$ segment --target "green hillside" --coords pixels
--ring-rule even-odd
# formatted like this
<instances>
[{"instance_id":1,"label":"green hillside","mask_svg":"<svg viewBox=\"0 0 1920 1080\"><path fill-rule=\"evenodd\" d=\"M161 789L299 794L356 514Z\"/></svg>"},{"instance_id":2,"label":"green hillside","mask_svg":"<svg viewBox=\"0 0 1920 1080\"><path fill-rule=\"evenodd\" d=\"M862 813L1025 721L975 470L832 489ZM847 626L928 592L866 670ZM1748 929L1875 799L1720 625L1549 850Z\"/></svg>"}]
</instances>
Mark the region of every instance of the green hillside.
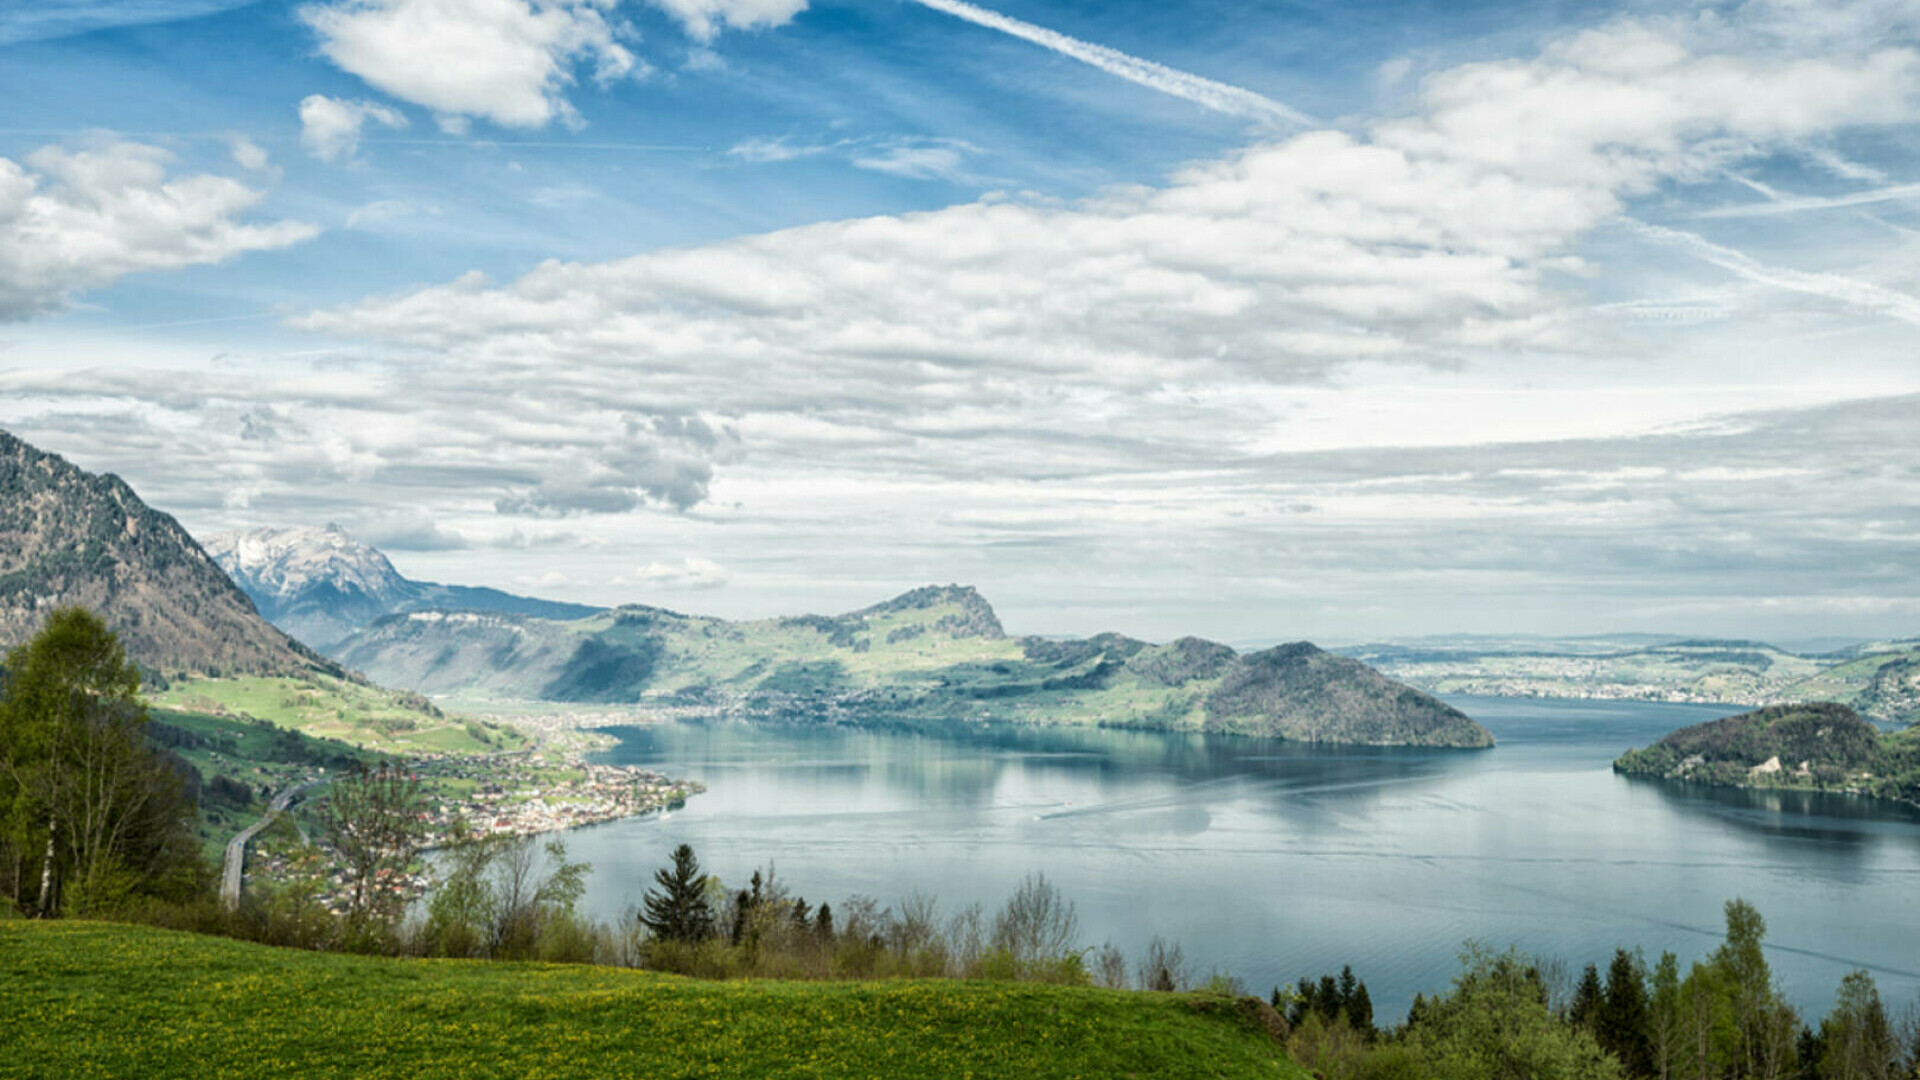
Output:
<instances>
[{"instance_id":1,"label":"green hillside","mask_svg":"<svg viewBox=\"0 0 1920 1080\"><path fill-rule=\"evenodd\" d=\"M1565 647L1503 648L1364 646L1349 651L1395 677L1437 693L1718 702L1759 702L1776 700L1784 689L1822 672L1832 661L1795 655L1765 643L1749 641L1689 640L1614 650L1593 651L1580 642L1568 642Z\"/></svg>"},{"instance_id":2,"label":"green hillside","mask_svg":"<svg viewBox=\"0 0 1920 1080\"><path fill-rule=\"evenodd\" d=\"M570 623L510 615L427 612L390 617L367 628L341 648L340 659L382 682L464 702L541 701L626 704L739 716L893 725L962 723L1080 724L1249 734L1317 742L1468 747L1491 746L1492 736L1463 714L1360 663L1301 642L1243 656L1226 646L1190 637L1157 645L1113 633L1075 641L1008 637L985 599L970 587L921 588L861 611L737 623L633 605Z\"/></svg>"},{"instance_id":3,"label":"green hillside","mask_svg":"<svg viewBox=\"0 0 1920 1080\"><path fill-rule=\"evenodd\" d=\"M1848 704L1866 717L1887 722L1920 722L1920 646L1881 651L1877 650L1825 669L1789 687L1785 692L1799 700L1830 700Z\"/></svg>"},{"instance_id":4,"label":"green hillside","mask_svg":"<svg viewBox=\"0 0 1920 1080\"><path fill-rule=\"evenodd\" d=\"M215 717L261 721L317 738L340 741L378 753L407 756L437 753L486 753L525 748L526 736L506 726L447 713L415 693L396 691L318 673L297 677L254 676L180 679L150 696L157 707Z\"/></svg>"},{"instance_id":5,"label":"green hillside","mask_svg":"<svg viewBox=\"0 0 1920 1080\"><path fill-rule=\"evenodd\" d=\"M309 953L153 929L84 922L46 923L0 922L0 1076L24 1078L103 1076L210 1080L261 1076L489 1080L721 1077L790 1078L861 1077L1305 1078L1268 1034L1224 998L986 982L932 981L857 983L712 982L616 969L475 961L398 960Z\"/></svg>"},{"instance_id":6,"label":"green hillside","mask_svg":"<svg viewBox=\"0 0 1920 1080\"><path fill-rule=\"evenodd\" d=\"M193 773L185 776L198 811L194 829L204 855L216 860L230 837L263 815L271 794L310 776L315 768L338 770L375 759L375 755L335 740L319 739L262 720L154 708L145 734L151 743L190 767Z\"/></svg>"}]
</instances>

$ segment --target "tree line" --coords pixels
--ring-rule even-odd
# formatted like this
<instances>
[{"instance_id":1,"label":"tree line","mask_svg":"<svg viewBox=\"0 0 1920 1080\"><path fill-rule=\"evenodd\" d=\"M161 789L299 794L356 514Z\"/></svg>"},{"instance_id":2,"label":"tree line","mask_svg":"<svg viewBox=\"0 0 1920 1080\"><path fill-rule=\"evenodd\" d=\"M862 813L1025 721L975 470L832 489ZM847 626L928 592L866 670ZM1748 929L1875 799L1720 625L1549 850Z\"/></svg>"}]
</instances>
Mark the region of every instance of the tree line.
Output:
<instances>
[{"instance_id":1,"label":"tree line","mask_svg":"<svg viewBox=\"0 0 1920 1080\"><path fill-rule=\"evenodd\" d=\"M1451 990L1431 999L1417 995L1404 1022L1384 1028L1373 1024L1365 987L1350 971L1274 990L1272 1000L1292 1021L1290 1048L1296 1061L1328 1080L1405 1080L1460 1077L1613 1080L1907 1080L1920 1076L1920 1009L1910 1005L1898 1019L1891 1017L1869 972L1859 969L1843 977L1834 1008L1815 1025L1805 1021L1778 988L1764 954L1765 921L1753 906L1736 898L1725 905L1725 941L1683 973L1675 953L1665 952L1650 966L1639 950L1616 949L1603 978L1597 964L1587 964L1570 986L1562 964L1469 944Z\"/></svg>"}]
</instances>

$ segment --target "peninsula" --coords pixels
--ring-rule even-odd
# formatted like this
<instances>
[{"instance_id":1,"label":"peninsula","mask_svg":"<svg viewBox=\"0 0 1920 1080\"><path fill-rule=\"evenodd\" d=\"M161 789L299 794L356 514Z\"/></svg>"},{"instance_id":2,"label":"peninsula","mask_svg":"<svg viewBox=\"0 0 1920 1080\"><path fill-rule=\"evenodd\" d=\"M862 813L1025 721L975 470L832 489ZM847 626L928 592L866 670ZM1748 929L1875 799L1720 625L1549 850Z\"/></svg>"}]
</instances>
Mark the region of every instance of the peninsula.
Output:
<instances>
[{"instance_id":1,"label":"peninsula","mask_svg":"<svg viewBox=\"0 0 1920 1080\"><path fill-rule=\"evenodd\" d=\"M1845 705L1828 702L1773 706L1679 729L1646 748L1629 750L1613 764L1620 774L1742 788L1781 788L1861 794L1920 804L1920 731L1912 728L1886 734Z\"/></svg>"}]
</instances>

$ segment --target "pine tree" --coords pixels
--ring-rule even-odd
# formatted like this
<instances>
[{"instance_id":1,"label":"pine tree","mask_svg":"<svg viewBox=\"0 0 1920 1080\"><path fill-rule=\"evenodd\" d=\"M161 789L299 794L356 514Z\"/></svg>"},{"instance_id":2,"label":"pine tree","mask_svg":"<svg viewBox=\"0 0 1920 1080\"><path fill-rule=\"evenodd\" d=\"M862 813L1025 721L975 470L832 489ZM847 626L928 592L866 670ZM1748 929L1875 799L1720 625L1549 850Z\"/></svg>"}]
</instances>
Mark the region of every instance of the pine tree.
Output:
<instances>
[{"instance_id":1,"label":"pine tree","mask_svg":"<svg viewBox=\"0 0 1920 1080\"><path fill-rule=\"evenodd\" d=\"M1317 991L1314 984L1305 976L1297 981L1295 993L1287 1018L1291 1027L1298 1027L1309 1013L1315 1011Z\"/></svg>"},{"instance_id":2,"label":"pine tree","mask_svg":"<svg viewBox=\"0 0 1920 1080\"><path fill-rule=\"evenodd\" d=\"M815 935L822 939L831 939L834 933L834 921L829 903L822 902L817 910L814 926Z\"/></svg>"},{"instance_id":3,"label":"pine tree","mask_svg":"<svg viewBox=\"0 0 1920 1080\"><path fill-rule=\"evenodd\" d=\"M1588 963L1576 988L1568 1016L1569 1021L1576 1027L1591 1030L1595 1027L1604 993L1596 965Z\"/></svg>"},{"instance_id":4,"label":"pine tree","mask_svg":"<svg viewBox=\"0 0 1920 1080\"><path fill-rule=\"evenodd\" d=\"M1637 955L1623 948L1617 950L1607 974L1605 992L1595 1021L1595 1035L1602 1048L1612 1053L1631 1074L1644 1077L1654 1071L1649 1037L1650 1013L1644 966Z\"/></svg>"},{"instance_id":5,"label":"pine tree","mask_svg":"<svg viewBox=\"0 0 1920 1080\"><path fill-rule=\"evenodd\" d=\"M668 940L696 942L713 936L715 917L706 894L709 878L701 870L692 848L684 842L672 852L673 866L655 871L655 879L661 890L648 890L640 920L657 937Z\"/></svg>"},{"instance_id":6,"label":"pine tree","mask_svg":"<svg viewBox=\"0 0 1920 1080\"><path fill-rule=\"evenodd\" d=\"M1820 1066L1825 1049L1823 1039L1811 1027L1803 1026L1797 1041L1797 1053L1799 1064L1798 1080L1822 1080Z\"/></svg>"},{"instance_id":7,"label":"pine tree","mask_svg":"<svg viewBox=\"0 0 1920 1080\"><path fill-rule=\"evenodd\" d=\"M740 890L734 898L733 915L729 936L730 943L736 946L740 945L745 932L747 922L752 910L753 904L752 898L747 890Z\"/></svg>"},{"instance_id":8,"label":"pine tree","mask_svg":"<svg viewBox=\"0 0 1920 1080\"><path fill-rule=\"evenodd\" d=\"M1370 1042L1377 1033L1374 1026L1373 1011L1370 995L1365 983L1360 981L1346 1004L1346 1014L1352 1028Z\"/></svg>"}]
</instances>

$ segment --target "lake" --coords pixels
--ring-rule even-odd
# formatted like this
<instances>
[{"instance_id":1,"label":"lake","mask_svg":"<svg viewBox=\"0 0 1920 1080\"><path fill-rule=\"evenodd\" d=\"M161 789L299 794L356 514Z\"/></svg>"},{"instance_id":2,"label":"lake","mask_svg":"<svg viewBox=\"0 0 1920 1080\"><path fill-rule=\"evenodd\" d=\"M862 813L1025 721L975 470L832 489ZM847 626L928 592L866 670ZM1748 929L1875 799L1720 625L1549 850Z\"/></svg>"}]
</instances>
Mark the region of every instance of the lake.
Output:
<instances>
[{"instance_id":1,"label":"lake","mask_svg":"<svg viewBox=\"0 0 1920 1080\"><path fill-rule=\"evenodd\" d=\"M665 818L632 819L568 833L570 852L595 866L586 903L595 916L613 919L636 902L674 844L691 843L707 868L735 887L770 861L791 890L815 903L863 892L891 905L913 890L936 896L945 915L974 900L994 910L1030 871L1044 871L1078 905L1084 945L1110 940L1136 959L1155 934L1180 943L1197 973L1230 972L1256 992L1352 964L1384 1017L1401 1017L1414 992L1444 989L1468 938L1603 967L1617 944L1675 951L1685 964L1718 944L1724 900L1744 896L1768 919L1769 959L1787 994L1804 1008L1824 1012L1845 972L1868 967L1895 1010L1920 992L1920 813L1843 797L1684 788L1614 776L1610 760L1675 728L1739 710L1721 706L1455 697L1448 700L1495 732L1500 745L1489 751L1319 748L1244 738L1080 729L988 729L941 735L815 727L671 724L609 730L621 741L600 760L644 765L704 782L711 790Z\"/></svg>"}]
</instances>

